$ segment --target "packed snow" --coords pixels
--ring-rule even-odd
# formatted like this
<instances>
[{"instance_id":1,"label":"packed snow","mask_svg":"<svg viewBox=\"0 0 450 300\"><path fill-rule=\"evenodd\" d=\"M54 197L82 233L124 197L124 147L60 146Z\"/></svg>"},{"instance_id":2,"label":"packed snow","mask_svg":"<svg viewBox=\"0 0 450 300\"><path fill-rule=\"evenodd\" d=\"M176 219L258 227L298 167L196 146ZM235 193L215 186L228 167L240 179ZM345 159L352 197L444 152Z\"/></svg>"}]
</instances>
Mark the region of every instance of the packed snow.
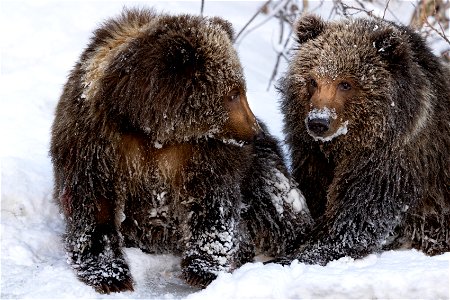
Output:
<instances>
[{"instance_id":1,"label":"packed snow","mask_svg":"<svg viewBox=\"0 0 450 300\"><path fill-rule=\"evenodd\" d=\"M372 255L360 260L345 258L331 262L327 266L307 265L295 261L289 266L270 264L264 265L260 262L249 263L231 273L222 272L204 291L189 287L180 278L180 258L172 255L149 255L136 248L124 249L135 283L135 291L102 296L78 280L67 263L62 241L64 226L63 218L52 200L52 168L48 153L50 133L54 110L69 71L86 45L92 32L105 18L119 14L123 6L153 6L161 11L177 13L200 13L200 1L162 2L29 0L2 1L0 13L1 31L1 102L0 119L2 131L1 164L1 298L135 298L158 299L165 298L210 299L245 298L413 298L442 299L450 297L449 285L450 253L429 257L415 250L393 251ZM261 15L253 24L262 24L240 39L238 50L242 61L247 81L249 103L255 115L267 123L272 133L281 138L282 119L278 107L278 95L274 88L266 90L275 62L276 41L279 35L277 21ZM206 0L204 15L218 15L232 21L237 33L264 2L219 2ZM412 5L407 5L400 9L398 2L392 1L392 11L412 10ZM317 12L327 18L330 12L325 7ZM374 12L383 15L383 7Z\"/></svg>"}]
</instances>

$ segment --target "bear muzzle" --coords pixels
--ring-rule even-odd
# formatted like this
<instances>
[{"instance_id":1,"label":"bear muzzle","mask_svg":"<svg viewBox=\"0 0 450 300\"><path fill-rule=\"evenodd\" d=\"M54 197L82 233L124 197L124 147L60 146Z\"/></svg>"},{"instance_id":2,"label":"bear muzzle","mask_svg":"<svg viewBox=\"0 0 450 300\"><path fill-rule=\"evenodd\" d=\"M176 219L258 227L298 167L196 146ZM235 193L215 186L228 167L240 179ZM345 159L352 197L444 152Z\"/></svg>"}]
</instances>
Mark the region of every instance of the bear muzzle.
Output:
<instances>
[{"instance_id":1,"label":"bear muzzle","mask_svg":"<svg viewBox=\"0 0 450 300\"><path fill-rule=\"evenodd\" d=\"M324 137L328 134L332 126L333 121L337 120L337 114L334 108L331 109L327 107L320 108L314 108L310 110L305 120L306 126L309 134L314 137Z\"/></svg>"},{"instance_id":2,"label":"bear muzzle","mask_svg":"<svg viewBox=\"0 0 450 300\"><path fill-rule=\"evenodd\" d=\"M305 119L305 124L308 134L315 139L313 140L325 142L330 141L336 137L341 135L345 135L347 132L348 121L343 121L342 118L338 118L337 112L333 107L332 109L325 107L321 108L314 108L310 111Z\"/></svg>"}]
</instances>

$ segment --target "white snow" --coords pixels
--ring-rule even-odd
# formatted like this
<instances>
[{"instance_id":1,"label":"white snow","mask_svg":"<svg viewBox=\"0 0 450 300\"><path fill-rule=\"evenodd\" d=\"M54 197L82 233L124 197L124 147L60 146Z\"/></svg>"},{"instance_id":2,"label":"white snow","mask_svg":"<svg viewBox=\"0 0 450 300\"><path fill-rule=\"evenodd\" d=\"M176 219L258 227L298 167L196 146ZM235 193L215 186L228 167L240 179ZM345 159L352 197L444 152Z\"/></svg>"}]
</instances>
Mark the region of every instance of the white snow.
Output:
<instances>
[{"instance_id":1,"label":"white snow","mask_svg":"<svg viewBox=\"0 0 450 300\"><path fill-rule=\"evenodd\" d=\"M105 18L119 14L123 6L151 5L167 12L182 13L199 13L200 1L170 2L139 2L119 1L2 0L0 12L1 47L0 116L2 144L1 150L1 298L69 298L73 299L92 298L139 298L154 299L177 298L205 299L248 298L415 298L440 299L449 298L450 252L432 258L413 250L388 252L369 256L360 260L344 258L324 266L310 266L295 262L288 266L271 264L249 263L231 273L221 273L217 279L203 291L189 287L180 278L180 258L170 255L149 255L136 248L124 249L135 283L135 291L102 296L78 280L67 264L61 236L64 231L63 219L52 199L53 177L48 150L53 113L67 76L87 43L92 32ZM280 137L282 125L275 89L266 90L275 60L271 45L276 20L265 21L265 15L253 24L264 23L240 41L238 50L246 73L249 104L255 114L267 123L272 133ZM238 32L263 2L219 2L206 0L205 15L221 15L230 20ZM329 11L319 11L326 19ZM383 8L374 12L383 13Z\"/></svg>"},{"instance_id":2,"label":"white snow","mask_svg":"<svg viewBox=\"0 0 450 300\"><path fill-rule=\"evenodd\" d=\"M393 251L377 255L372 254L362 260L356 260L345 258L329 263L326 267L316 266L308 266L295 261L289 266L282 266L274 264L250 263L243 266L232 274L223 274L206 289L195 294L189 295L188 299L218 299L220 294L220 299L254 298L299 299L345 299L372 298L377 299L400 298L406 299L419 298L435 299L448 297L448 254L435 258L431 261L428 257L416 251ZM434 279L435 283L430 284Z\"/></svg>"},{"instance_id":3,"label":"white snow","mask_svg":"<svg viewBox=\"0 0 450 300\"><path fill-rule=\"evenodd\" d=\"M318 109L316 108L312 109L308 114L308 119L331 119L329 118L336 119L337 117L336 110L334 109L335 108L331 109L327 107L325 107Z\"/></svg>"}]
</instances>

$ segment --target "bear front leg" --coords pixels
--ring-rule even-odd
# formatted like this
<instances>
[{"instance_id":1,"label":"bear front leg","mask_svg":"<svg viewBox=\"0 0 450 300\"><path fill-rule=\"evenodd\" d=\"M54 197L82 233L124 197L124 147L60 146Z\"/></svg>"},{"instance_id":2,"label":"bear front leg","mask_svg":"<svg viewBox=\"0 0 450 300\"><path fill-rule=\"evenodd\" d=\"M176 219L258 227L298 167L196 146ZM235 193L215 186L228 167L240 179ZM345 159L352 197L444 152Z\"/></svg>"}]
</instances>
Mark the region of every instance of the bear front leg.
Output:
<instances>
[{"instance_id":1,"label":"bear front leg","mask_svg":"<svg viewBox=\"0 0 450 300\"><path fill-rule=\"evenodd\" d=\"M353 258L361 258L371 253L379 252L388 243L396 228L403 225L407 211L416 205L421 193L418 182L417 173L408 171L403 168L404 162L394 161L379 162L376 166L368 165L347 166L342 170L342 175L333 182L329 189L329 203L325 215L320 219L311 233L309 238L293 255L275 260L274 262L285 264L289 263L294 259L310 264L316 264L325 265L329 262L348 255ZM368 159L368 163L376 161L375 159Z\"/></svg>"},{"instance_id":2,"label":"bear front leg","mask_svg":"<svg viewBox=\"0 0 450 300\"><path fill-rule=\"evenodd\" d=\"M327 191L326 187L330 185L333 179L334 169L334 165L332 161L328 160L322 152L316 149L317 145L310 145L311 149L305 149L298 147L292 159L293 161L292 166L293 164L292 176L298 184L299 189L301 190L305 198L311 215L314 220L319 219L325 212L327 204ZM303 146L306 148L306 141Z\"/></svg>"},{"instance_id":3,"label":"bear front leg","mask_svg":"<svg viewBox=\"0 0 450 300\"><path fill-rule=\"evenodd\" d=\"M71 214L67 217L66 238L66 248L69 264L72 266L80 280L94 288L97 292L109 294L110 292L133 291L133 284L129 268L125 260L121 249L122 243L122 238L115 228L113 215L106 199L93 201L83 201L84 197L79 197L77 200L75 197L70 200L71 208L70 207ZM65 197L74 197L66 195Z\"/></svg>"},{"instance_id":4,"label":"bear front leg","mask_svg":"<svg viewBox=\"0 0 450 300\"><path fill-rule=\"evenodd\" d=\"M189 204L189 215L184 228L184 236L186 243L181 263L182 269L182 276L190 285L204 288L217 277L218 273L223 271L226 272L230 271L236 267L236 258L239 247L238 216L237 212L240 208L240 204L237 200L235 192L228 190L223 190L218 193L219 187L202 199Z\"/></svg>"},{"instance_id":5,"label":"bear front leg","mask_svg":"<svg viewBox=\"0 0 450 300\"><path fill-rule=\"evenodd\" d=\"M297 188L297 184L291 177L282 158L281 151L276 140L267 133L265 138L256 141L251 167L244 180L242 186L244 207L242 217L242 221L246 223L251 237L258 253L268 256L282 255L291 252L299 241L312 229L313 221L301 191Z\"/></svg>"}]
</instances>

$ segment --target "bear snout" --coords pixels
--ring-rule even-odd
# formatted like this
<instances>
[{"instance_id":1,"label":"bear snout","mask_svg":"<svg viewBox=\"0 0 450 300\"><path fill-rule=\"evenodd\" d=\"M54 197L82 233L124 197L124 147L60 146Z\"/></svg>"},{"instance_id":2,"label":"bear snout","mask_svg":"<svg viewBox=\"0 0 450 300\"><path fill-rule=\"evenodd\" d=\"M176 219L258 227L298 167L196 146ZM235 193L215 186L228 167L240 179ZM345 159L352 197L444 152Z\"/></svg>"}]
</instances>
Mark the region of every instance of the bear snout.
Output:
<instances>
[{"instance_id":1,"label":"bear snout","mask_svg":"<svg viewBox=\"0 0 450 300\"><path fill-rule=\"evenodd\" d=\"M315 140L328 141L332 139L336 135L338 135L337 131L336 131L339 124L337 116L336 108L321 107L323 108L312 108L305 119L305 124L308 132Z\"/></svg>"},{"instance_id":2,"label":"bear snout","mask_svg":"<svg viewBox=\"0 0 450 300\"><path fill-rule=\"evenodd\" d=\"M256 141L260 141L265 139L266 135L264 131L263 131L259 125L258 126L257 130L256 128L256 133L254 139Z\"/></svg>"},{"instance_id":3,"label":"bear snout","mask_svg":"<svg viewBox=\"0 0 450 300\"><path fill-rule=\"evenodd\" d=\"M342 118L338 119L335 110L330 110L326 108L319 110L314 110L308 114L308 115L305 119L305 125L308 133L315 141L328 142L339 136L347 134L348 130L349 121L343 121Z\"/></svg>"},{"instance_id":4,"label":"bear snout","mask_svg":"<svg viewBox=\"0 0 450 300\"><path fill-rule=\"evenodd\" d=\"M308 118L307 123L308 130L312 133L317 136L321 136L330 129L330 119L328 118Z\"/></svg>"}]
</instances>

